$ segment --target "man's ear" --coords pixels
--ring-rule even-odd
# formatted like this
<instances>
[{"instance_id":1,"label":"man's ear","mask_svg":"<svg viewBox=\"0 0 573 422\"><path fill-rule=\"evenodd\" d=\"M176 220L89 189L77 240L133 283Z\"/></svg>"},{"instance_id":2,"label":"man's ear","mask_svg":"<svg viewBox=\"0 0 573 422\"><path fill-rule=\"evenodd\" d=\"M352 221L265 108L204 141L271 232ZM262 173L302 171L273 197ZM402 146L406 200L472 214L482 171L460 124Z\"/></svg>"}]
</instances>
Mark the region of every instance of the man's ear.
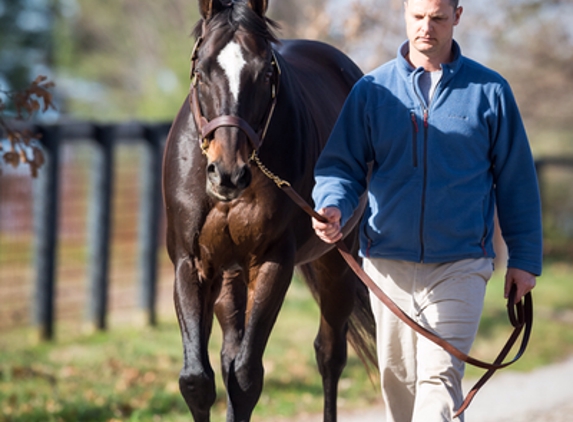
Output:
<instances>
[{"instance_id":1,"label":"man's ear","mask_svg":"<svg viewBox=\"0 0 573 422\"><path fill-rule=\"evenodd\" d=\"M461 16L463 12L463 8L464 7L460 6L455 10L455 13L454 26L458 25L460 21Z\"/></svg>"}]
</instances>

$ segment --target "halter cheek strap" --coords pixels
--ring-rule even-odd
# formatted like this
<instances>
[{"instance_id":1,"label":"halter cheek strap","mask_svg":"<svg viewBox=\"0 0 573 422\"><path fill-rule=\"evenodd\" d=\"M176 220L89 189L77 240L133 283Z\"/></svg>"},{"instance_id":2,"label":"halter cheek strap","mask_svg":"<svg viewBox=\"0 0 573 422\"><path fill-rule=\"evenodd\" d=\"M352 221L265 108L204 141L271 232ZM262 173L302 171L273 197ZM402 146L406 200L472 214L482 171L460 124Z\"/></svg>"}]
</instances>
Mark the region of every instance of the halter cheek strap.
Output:
<instances>
[{"instance_id":1,"label":"halter cheek strap","mask_svg":"<svg viewBox=\"0 0 573 422\"><path fill-rule=\"evenodd\" d=\"M220 127L235 127L241 130L247 137L253 149L253 156L258 151L265 137L276 106L281 72L274 50L272 50L273 81L271 92L272 101L266 115L265 123L257 133L252 128L249 123L239 116L227 115L219 116L209 121L202 113L199 99L198 86L198 77L195 72L198 49L204 38L199 36L194 46L191 58L191 72L190 105L192 113L194 117L195 123L200 135L201 149L205 155L208 148L210 136Z\"/></svg>"}]
</instances>

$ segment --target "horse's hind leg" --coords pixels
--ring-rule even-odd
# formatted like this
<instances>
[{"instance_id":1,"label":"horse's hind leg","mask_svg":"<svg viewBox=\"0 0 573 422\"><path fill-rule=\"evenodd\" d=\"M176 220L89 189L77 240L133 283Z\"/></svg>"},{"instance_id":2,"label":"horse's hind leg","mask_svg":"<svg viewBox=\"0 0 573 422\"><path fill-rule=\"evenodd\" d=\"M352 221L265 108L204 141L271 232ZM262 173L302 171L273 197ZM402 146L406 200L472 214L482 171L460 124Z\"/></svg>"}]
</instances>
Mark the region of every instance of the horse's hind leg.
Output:
<instances>
[{"instance_id":1,"label":"horse's hind leg","mask_svg":"<svg viewBox=\"0 0 573 422\"><path fill-rule=\"evenodd\" d=\"M198 273L189 259L184 259L177 263L175 271L175 289L174 294L175 306L181 333L184 352L184 364L179 377L180 390L196 422L208 422L210 418L210 409L216 400L214 373L209 361L207 346L212 327L214 298L217 292L209 291L213 286L204 280L200 282Z\"/></svg>"},{"instance_id":2,"label":"horse's hind leg","mask_svg":"<svg viewBox=\"0 0 573 422\"><path fill-rule=\"evenodd\" d=\"M308 282L313 288L318 297L321 313L321 319L318 332L314 344L317 363L322 379L324 395L324 422L333 422L337 421L337 396L338 382L347 361L347 342L348 320L353 310L355 293L355 281L350 270L337 251L333 250L314 262L302 268L306 278L314 278Z\"/></svg>"}]
</instances>

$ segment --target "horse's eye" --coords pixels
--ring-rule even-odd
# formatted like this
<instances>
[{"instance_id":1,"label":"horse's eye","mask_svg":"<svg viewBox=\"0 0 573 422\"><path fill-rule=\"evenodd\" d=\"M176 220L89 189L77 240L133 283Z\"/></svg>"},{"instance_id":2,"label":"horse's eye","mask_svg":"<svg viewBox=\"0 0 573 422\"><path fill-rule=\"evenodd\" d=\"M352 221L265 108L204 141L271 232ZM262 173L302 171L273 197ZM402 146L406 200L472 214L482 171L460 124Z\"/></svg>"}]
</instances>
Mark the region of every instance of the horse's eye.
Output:
<instances>
[{"instance_id":1,"label":"horse's eye","mask_svg":"<svg viewBox=\"0 0 573 422\"><path fill-rule=\"evenodd\" d=\"M273 75L273 74L272 70L268 70L265 75L265 82L269 82L271 79Z\"/></svg>"}]
</instances>

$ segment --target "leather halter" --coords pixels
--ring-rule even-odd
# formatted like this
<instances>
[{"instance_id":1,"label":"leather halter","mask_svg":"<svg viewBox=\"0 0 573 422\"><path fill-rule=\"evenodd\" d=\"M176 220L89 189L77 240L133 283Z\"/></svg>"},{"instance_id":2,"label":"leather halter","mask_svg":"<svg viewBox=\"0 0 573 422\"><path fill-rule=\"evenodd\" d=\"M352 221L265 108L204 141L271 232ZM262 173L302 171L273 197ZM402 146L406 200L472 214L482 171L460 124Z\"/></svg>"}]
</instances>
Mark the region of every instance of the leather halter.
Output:
<instances>
[{"instance_id":1,"label":"leather halter","mask_svg":"<svg viewBox=\"0 0 573 422\"><path fill-rule=\"evenodd\" d=\"M271 96L272 100L266 115L265 122L256 133L249 123L239 116L231 115L224 115L216 117L210 121L203 115L199 101L198 84L198 79L195 72L197 59L197 51L203 40L203 36L199 36L195 44L191 57L191 83L189 99L192 114L197 128L199 132L202 152L206 154L209 144L209 139L216 129L223 127L235 127L241 130L248 138L252 148L254 157L261 146L265 137L276 106L281 72L274 50L271 50L273 71L271 91Z\"/></svg>"}]
</instances>

